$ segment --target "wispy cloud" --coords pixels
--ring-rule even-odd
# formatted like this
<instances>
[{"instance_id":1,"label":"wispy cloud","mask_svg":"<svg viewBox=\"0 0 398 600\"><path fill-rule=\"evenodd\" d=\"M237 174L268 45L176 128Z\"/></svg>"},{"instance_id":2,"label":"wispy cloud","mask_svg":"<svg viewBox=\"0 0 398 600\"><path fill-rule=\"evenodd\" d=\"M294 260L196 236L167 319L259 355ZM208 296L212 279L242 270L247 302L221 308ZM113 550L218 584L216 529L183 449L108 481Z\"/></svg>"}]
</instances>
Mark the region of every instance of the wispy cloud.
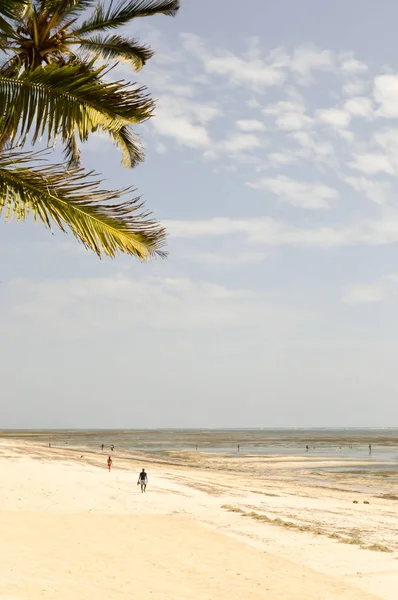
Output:
<instances>
[{"instance_id":1,"label":"wispy cloud","mask_svg":"<svg viewBox=\"0 0 398 600\"><path fill-rule=\"evenodd\" d=\"M398 274L386 274L377 281L372 284L362 285L352 285L346 288L344 291L342 299L344 303L351 305L379 302L390 296L398 296Z\"/></svg>"},{"instance_id":2,"label":"wispy cloud","mask_svg":"<svg viewBox=\"0 0 398 600\"><path fill-rule=\"evenodd\" d=\"M259 120L249 119L242 119L237 121L236 120L236 125L241 131L248 132L262 131L265 130L265 126L263 122Z\"/></svg>"},{"instance_id":3,"label":"wispy cloud","mask_svg":"<svg viewBox=\"0 0 398 600\"><path fill-rule=\"evenodd\" d=\"M263 178L256 182L247 184L252 188L268 191L277 196L280 200L293 206L311 210L324 209L329 209L331 206L330 201L334 200L338 197L338 193L332 187L317 183L310 183L292 179L282 175L272 178Z\"/></svg>"},{"instance_id":4,"label":"wispy cloud","mask_svg":"<svg viewBox=\"0 0 398 600\"><path fill-rule=\"evenodd\" d=\"M240 86L244 85L253 90L258 91L264 91L266 88L283 84L285 77L283 72L274 62L265 60L249 50L241 56L225 49L214 49L210 50L204 40L198 36L186 33L182 35L184 48L196 58L202 62L204 70L209 74L222 77L232 86Z\"/></svg>"},{"instance_id":5,"label":"wispy cloud","mask_svg":"<svg viewBox=\"0 0 398 600\"><path fill-rule=\"evenodd\" d=\"M221 251L188 253L184 255L184 260L192 261L212 267L230 269L240 268L244 265L257 265L262 263L269 258L268 252L254 251L249 252L249 251L242 250L238 252L235 250L228 253L225 250Z\"/></svg>"},{"instance_id":6,"label":"wispy cloud","mask_svg":"<svg viewBox=\"0 0 398 600\"><path fill-rule=\"evenodd\" d=\"M398 75L392 74L386 74L375 77L373 95L376 102L379 106L378 107L377 114L382 117L391 118L398 118Z\"/></svg>"},{"instance_id":7,"label":"wispy cloud","mask_svg":"<svg viewBox=\"0 0 398 600\"><path fill-rule=\"evenodd\" d=\"M53 335L61 334L67 337L83 337L88 333L110 331L114 333L145 324L148 329L192 329L205 327L220 328L238 325L243 318L250 319L250 305L258 306L259 298L249 290L229 288L225 286L204 281L194 281L188 278L174 277L136 279L126 274L119 274L108 277L95 277L37 281L28 279L16 279L9 282L5 291L13 302L8 319L22 322L32 319L41 326L43 322L51 322ZM107 314L112 315L108 320L102 317Z\"/></svg>"},{"instance_id":8,"label":"wispy cloud","mask_svg":"<svg viewBox=\"0 0 398 600\"><path fill-rule=\"evenodd\" d=\"M307 128L312 125L313 121L306 113L304 104L301 99L297 100L284 100L268 106L264 108L262 112L267 116L273 117L275 126L279 129L288 131L293 130L298 130Z\"/></svg>"},{"instance_id":9,"label":"wispy cloud","mask_svg":"<svg viewBox=\"0 0 398 600\"><path fill-rule=\"evenodd\" d=\"M340 108L334 107L323 109L317 110L316 114L318 119L322 122L333 127L340 128L340 127L344 128L348 126L351 120L351 114L347 111Z\"/></svg>"},{"instance_id":10,"label":"wispy cloud","mask_svg":"<svg viewBox=\"0 0 398 600\"><path fill-rule=\"evenodd\" d=\"M159 98L158 104L156 110L156 117L153 121L152 126L157 133L163 136L167 136L173 138L180 144L193 148L203 148L210 145L211 139L208 131L206 125L220 114L220 109L215 104L194 102L190 99L178 98L168 95L164 95Z\"/></svg>"},{"instance_id":11,"label":"wispy cloud","mask_svg":"<svg viewBox=\"0 0 398 600\"><path fill-rule=\"evenodd\" d=\"M353 245L376 245L398 243L398 213L390 211L378 219L370 218L357 219L344 225L314 225L310 227L299 227L288 222L268 217L247 218L235 219L218 217L206 220L170 220L166 223L171 236L183 238L194 238L242 235L247 242L272 246L321 247L332 248Z\"/></svg>"},{"instance_id":12,"label":"wispy cloud","mask_svg":"<svg viewBox=\"0 0 398 600\"><path fill-rule=\"evenodd\" d=\"M373 202L377 204L382 205L392 201L395 195L393 191L391 183L387 181L374 180L363 177L346 177L345 182L358 192L362 193Z\"/></svg>"}]
</instances>

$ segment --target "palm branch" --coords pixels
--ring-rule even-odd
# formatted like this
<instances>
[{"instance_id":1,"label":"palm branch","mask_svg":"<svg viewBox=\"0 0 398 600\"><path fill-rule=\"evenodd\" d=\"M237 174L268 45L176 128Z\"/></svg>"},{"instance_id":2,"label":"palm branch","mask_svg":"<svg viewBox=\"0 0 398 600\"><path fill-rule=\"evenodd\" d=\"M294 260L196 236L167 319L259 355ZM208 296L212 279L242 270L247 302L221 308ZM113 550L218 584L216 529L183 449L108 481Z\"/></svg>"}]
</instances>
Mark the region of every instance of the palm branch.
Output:
<instances>
[{"instance_id":1,"label":"palm branch","mask_svg":"<svg viewBox=\"0 0 398 600\"><path fill-rule=\"evenodd\" d=\"M105 8L105 2L100 2L92 15L79 27L72 32L76 35L81 35L98 31L114 29L127 24L136 18L152 16L159 14L164 14L168 16L175 16L180 7L180 0L120 0L115 7L113 2L111 2L108 9Z\"/></svg>"},{"instance_id":2,"label":"palm branch","mask_svg":"<svg viewBox=\"0 0 398 600\"><path fill-rule=\"evenodd\" d=\"M105 61L112 60L121 60L129 63L135 71L139 71L154 54L148 46L142 45L135 39L129 39L120 35L113 35L105 36L98 35L90 37L84 38L79 38L74 42L70 42L70 45L78 45L81 50L85 50L101 58Z\"/></svg>"},{"instance_id":3,"label":"palm branch","mask_svg":"<svg viewBox=\"0 0 398 600\"><path fill-rule=\"evenodd\" d=\"M128 24L135 18L152 16L158 14L174 16L180 8L180 0L120 0L116 2L100 1L91 15L80 25L76 22L79 16L93 6L93 0L29 0L24 16L15 18L13 11L8 11L3 14L11 19L11 23L5 19L2 27L0 21L0 48L9 56L18 56L21 68L34 68L42 64L54 62L63 64L74 53L73 46L82 52L94 52L96 58L128 61L134 70L139 70L153 54L151 49L135 40L121 35L102 36L97 34ZM8 0L0 0L3 4Z\"/></svg>"},{"instance_id":4,"label":"palm branch","mask_svg":"<svg viewBox=\"0 0 398 600\"><path fill-rule=\"evenodd\" d=\"M43 162L38 154L13 151L0 156L0 214L5 213L6 221L14 218L24 221L31 212L34 221L39 220L49 229L54 224L64 232L69 228L75 237L81 241L87 249L91 249L100 257L104 255L114 257L118 251L135 256L142 260L147 260L157 255L164 256L162 249L165 241L165 230L143 210L143 204L138 197L116 204L105 204L106 201L114 201L127 194L131 189L108 191L99 188L100 182L92 179L92 173L88 173L79 168L67 172L62 165L51 165Z\"/></svg>"},{"instance_id":5,"label":"palm branch","mask_svg":"<svg viewBox=\"0 0 398 600\"><path fill-rule=\"evenodd\" d=\"M73 157L73 162L77 163L77 155L75 133L83 140L87 140L89 134L100 129L110 135L123 152L123 164L130 167L143 160L143 152L140 144L134 134L127 128L130 124L142 122L151 116L154 104L142 88L135 88L123 82L107 82L100 77L104 72L104 66L92 71L89 65L72 64L60 67L51 65L31 71L27 70L17 77L8 77L0 74L0 134L12 144L23 144L29 133L33 144L47 132L47 142L52 145L59 135L66 147L67 156Z\"/></svg>"},{"instance_id":6,"label":"palm branch","mask_svg":"<svg viewBox=\"0 0 398 600\"><path fill-rule=\"evenodd\" d=\"M11 24L5 19L12 19L16 18L20 15L21 11L26 3L26 0L0 0L0 30L9 34L13 34L13 30Z\"/></svg>"}]
</instances>

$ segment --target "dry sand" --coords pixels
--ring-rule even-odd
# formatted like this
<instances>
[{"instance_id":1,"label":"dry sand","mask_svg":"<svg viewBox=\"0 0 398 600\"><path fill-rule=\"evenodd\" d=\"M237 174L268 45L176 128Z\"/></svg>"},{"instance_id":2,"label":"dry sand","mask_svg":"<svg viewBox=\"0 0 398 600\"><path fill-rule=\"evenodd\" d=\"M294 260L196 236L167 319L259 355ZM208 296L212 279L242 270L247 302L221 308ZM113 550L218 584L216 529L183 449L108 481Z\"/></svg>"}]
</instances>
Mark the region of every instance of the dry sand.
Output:
<instances>
[{"instance_id":1,"label":"dry sand","mask_svg":"<svg viewBox=\"0 0 398 600\"><path fill-rule=\"evenodd\" d=\"M346 478L339 488L333 480L326 482L317 472L314 460L314 481L300 480L290 469L293 463L300 468L300 461L281 459L226 458L197 454L165 460L133 458L126 453L114 453L114 470L107 472L105 455L13 441L0 441L0 600L73 599L130 599L137 596L142 600L237 600L250 598L254 600L396 600L398 585L398 540L396 520L398 501L393 499L397 490L389 484L390 499L377 497L378 489L369 482L365 492L353 491ZM149 474L148 492L142 495L135 483L141 466L145 466Z\"/></svg>"}]
</instances>

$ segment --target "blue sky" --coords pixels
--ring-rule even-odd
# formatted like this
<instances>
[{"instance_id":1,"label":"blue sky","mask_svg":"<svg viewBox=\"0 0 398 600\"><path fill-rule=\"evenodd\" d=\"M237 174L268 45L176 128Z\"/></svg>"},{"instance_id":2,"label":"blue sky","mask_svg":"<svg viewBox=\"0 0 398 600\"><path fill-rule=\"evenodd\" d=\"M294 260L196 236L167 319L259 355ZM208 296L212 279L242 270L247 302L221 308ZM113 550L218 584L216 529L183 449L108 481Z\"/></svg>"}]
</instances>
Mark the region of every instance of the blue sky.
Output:
<instances>
[{"instance_id":1,"label":"blue sky","mask_svg":"<svg viewBox=\"0 0 398 600\"><path fill-rule=\"evenodd\" d=\"M111 187L135 185L152 211L168 226L169 259L143 265L127 257L101 261L86 251L71 237L30 224L2 224L1 314L2 422L5 427L138 427L397 426L398 280L397 252L398 232L397 176L398 161L398 59L395 28L398 6L392 1L355 0L331 3L251 0L245 11L237 1L185 1L177 19L160 17L135 23L128 32L151 44L158 53L141 73L132 76L126 65L118 65L113 74L146 85L158 102L155 118L138 129L147 153L147 161L132 172L121 167L119 153L105 137L93 137L84 149L84 164L102 173Z\"/></svg>"}]
</instances>

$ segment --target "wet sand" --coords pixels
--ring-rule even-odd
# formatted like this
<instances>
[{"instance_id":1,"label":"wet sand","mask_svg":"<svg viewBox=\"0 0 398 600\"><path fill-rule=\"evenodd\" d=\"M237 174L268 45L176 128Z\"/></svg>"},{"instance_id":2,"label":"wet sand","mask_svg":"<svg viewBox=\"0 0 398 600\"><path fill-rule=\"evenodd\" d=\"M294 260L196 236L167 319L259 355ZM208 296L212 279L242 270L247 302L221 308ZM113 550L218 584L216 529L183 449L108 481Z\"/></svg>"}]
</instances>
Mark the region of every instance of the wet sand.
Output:
<instances>
[{"instance_id":1,"label":"wet sand","mask_svg":"<svg viewBox=\"0 0 398 600\"><path fill-rule=\"evenodd\" d=\"M362 460L361 465L312 457L228 457L200 453L170 453L165 457L139 456L126 452L113 452L114 468L110 474L106 468L107 455L77 448L50 448L38 443L2 440L0 444L0 516L2 523L0 542L0 597L5 599L40 598L130 598L139 591L140 598L237 600L245 597L294 600L374 599L395 600L398 587L398 537L396 525L398 489L395 472L373 473L371 461ZM136 484L138 473L143 465L149 473L148 494L141 494Z\"/></svg>"}]
</instances>

